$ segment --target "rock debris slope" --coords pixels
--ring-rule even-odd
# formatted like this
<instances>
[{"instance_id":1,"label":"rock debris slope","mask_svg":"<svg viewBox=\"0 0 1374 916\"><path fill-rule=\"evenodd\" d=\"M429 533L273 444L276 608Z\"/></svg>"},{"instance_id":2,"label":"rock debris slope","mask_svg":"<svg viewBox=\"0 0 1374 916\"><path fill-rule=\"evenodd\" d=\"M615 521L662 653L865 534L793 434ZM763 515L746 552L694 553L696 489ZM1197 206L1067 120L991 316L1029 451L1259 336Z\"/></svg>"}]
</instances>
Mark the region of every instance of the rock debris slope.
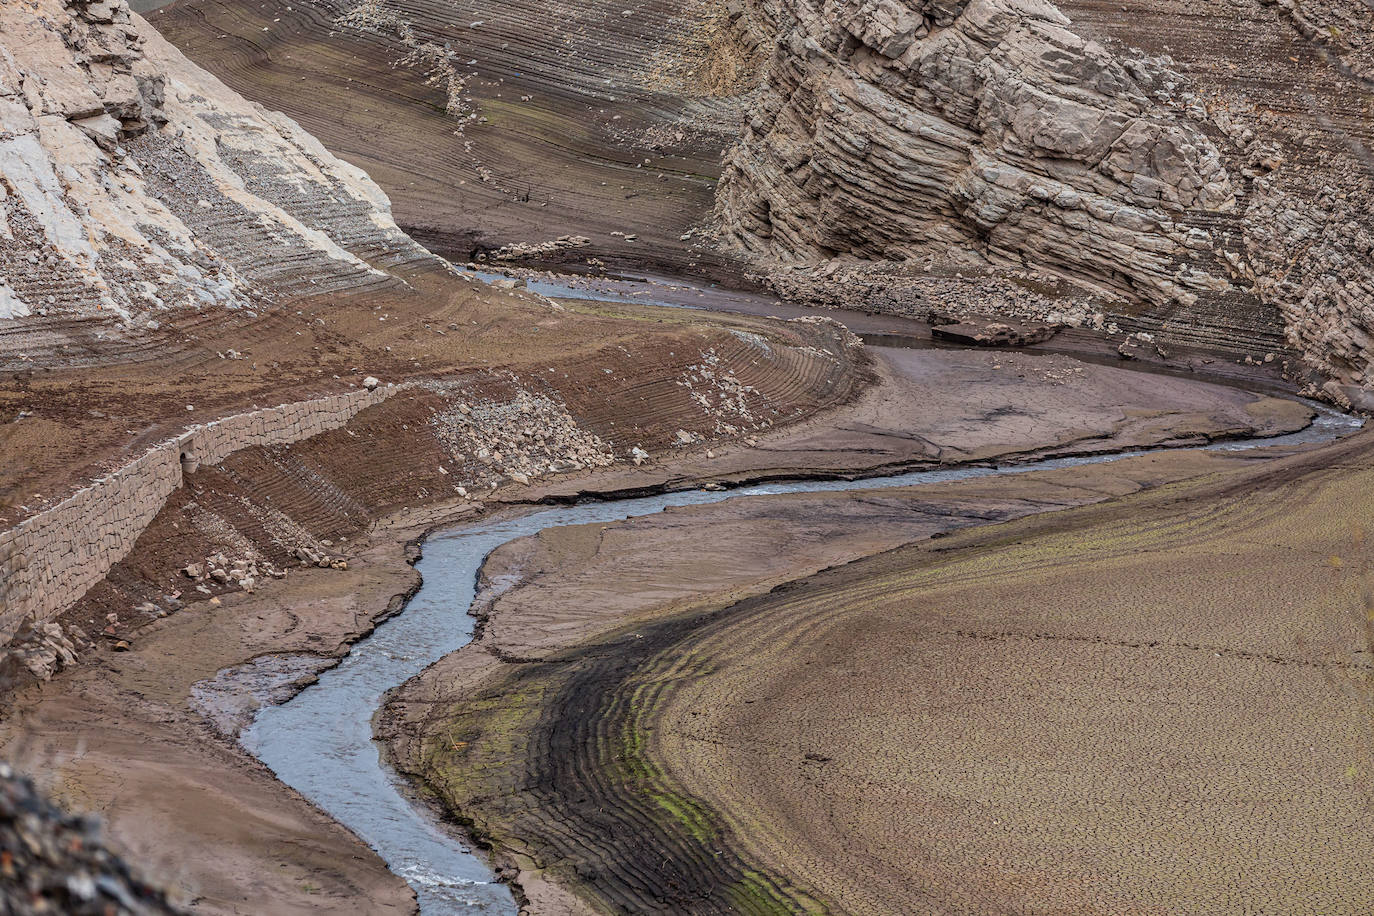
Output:
<instances>
[{"instance_id":1,"label":"rock debris slope","mask_svg":"<svg viewBox=\"0 0 1374 916\"><path fill-rule=\"evenodd\" d=\"M17 914L61 913L70 916L126 916L147 916L185 912L168 902L165 891L142 880L102 842L98 820L67 814L38 792L29 779L15 775L6 764L0 764L0 913Z\"/></svg>"},{"instance_id":2,"label":"rock debris slope","mask_svg":"<svg viewBox=\"0 0 1374 916\"><path fill-rule=\"evenodd\" d=\"M397 283L385 268L430 257L395 227L386 197L361 171L336 159L291 120L248 102L184 58L120 0L38 0L0 4L0 320L112 316L144 324L162 310L187 306L246 306L286 294Z\"/></svg>"}]
</instances>

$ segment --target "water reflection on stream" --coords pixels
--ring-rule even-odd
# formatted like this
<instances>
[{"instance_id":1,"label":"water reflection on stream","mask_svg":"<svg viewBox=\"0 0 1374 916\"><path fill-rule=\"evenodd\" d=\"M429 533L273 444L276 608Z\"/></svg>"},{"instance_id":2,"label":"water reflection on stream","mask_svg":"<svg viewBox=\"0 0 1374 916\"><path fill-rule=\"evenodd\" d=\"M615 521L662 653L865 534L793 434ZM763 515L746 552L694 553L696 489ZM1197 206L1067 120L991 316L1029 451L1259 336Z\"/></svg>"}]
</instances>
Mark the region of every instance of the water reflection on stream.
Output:
<instances>
[{"instance_id":1,"label":"water reflection on stream","mask_svg":"<svg viewBox=\"0 0 1374 916\"><path fill-rule=\"evenodd\" d=\"M263 708L241 738L245 746L287 783L355 832L416 890L424 916L464 913L514 914L517 907L507 887L495 881L487 864L437 824L431 814L405 800L398 777L380 760L379 747L372 739L371 721L384 693L470 641L474 620L466 613L474 599L477 572L486 555L505 542L549 527L616 520L656 513L667 507L714 503L745 496L866 489L951 481L1108 462L1147 453L1136 451L1115 455L1050 460L1000 468L976 467L923 471L858 481L773 483L725 491L695 490L642 498L590 503L458 527L429 538L419 566L425 585L403 612L381 626L310 687L285 704ZM1212 444L1205 449L1234 451L1269 446L1329 441L1358 429L1359 421L1313 404L1319 418L1304 431L1276 438Z\"/></svg>"}]
</instances>

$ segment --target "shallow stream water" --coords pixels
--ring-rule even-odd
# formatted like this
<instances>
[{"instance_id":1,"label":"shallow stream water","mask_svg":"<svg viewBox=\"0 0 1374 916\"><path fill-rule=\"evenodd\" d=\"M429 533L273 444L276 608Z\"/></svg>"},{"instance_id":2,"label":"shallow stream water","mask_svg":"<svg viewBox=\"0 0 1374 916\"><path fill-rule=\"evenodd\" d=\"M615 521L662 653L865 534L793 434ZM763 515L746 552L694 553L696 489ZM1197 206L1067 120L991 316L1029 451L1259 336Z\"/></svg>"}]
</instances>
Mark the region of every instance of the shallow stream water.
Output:
<instances>
[{"instance_id":1,"label":"shallow stream water","mask_svg":"<svg viewBox=\"0 0 1374 916\"><path fill-rule=\"evenodd\" d=\"M430 811L407 800L399 777L382 762L379 745L373 740L371 721L384 693L470 641L474 620L468 614L481 564L490 552L506 542L550 527L617 520L660 512L667 507L714 503L746 496L907 486L1102 463L1145 454L1135 451L1113 455L1049 460L1004 467L971 467L931 470L853 481L813 481L756 485L725 491L692 490L641 498L594 502L461 526L430 537L419 565L424 586L404 610L356 645L341 662L284 705L263 707L240 740L286 782L361 837L416 890L424 916L464 913L513 914L517 909L508 887L495 881L490 867L435 821ZM1211 444L1204 449L1231 451L1333 440L1360 427L1359 421L1312 404L1320 412L1311 427L1282 437Z\"/></svg>"}]
</instances>

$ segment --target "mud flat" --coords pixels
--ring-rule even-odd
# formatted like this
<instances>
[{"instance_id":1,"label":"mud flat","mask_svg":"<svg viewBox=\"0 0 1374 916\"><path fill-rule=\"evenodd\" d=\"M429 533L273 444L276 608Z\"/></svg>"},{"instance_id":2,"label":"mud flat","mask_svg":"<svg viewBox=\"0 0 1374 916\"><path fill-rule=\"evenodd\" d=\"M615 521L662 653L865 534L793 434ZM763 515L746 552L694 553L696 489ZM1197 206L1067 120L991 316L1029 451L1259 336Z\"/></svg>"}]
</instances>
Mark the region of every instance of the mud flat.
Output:
<instances>
[{"instance_id":1,"label":"mud flat","mask_svg":"<svg viewBox=\"0 0 1374 916\"><path fill-rule=\"evenodd\" d=\"M384 623L306 691L277 707L262 710L243 736L243 743L281 779L368 841L416 891L422 912L435 915L467 912L508 913L516 909L508 888L494 881L488 864L451 839L425 811L412 805L393 773L380 765L370 723L385 691L469 642L474 621L465 614L484 560L492 548L540 529L557 543L569 531L578 544L605 532L605 523L631 516L675 517L674 506L747 501L750 495L840 487L875 488L875 496L839 501L839 512L813 495L789 504L790 510L773 516L784 539L773 563L750 567L739 565L716 578L717 584L752 584L759 577L832 556L847 557L936 531L1046 508L1035 498L959 502L942 500L938 492L927 500L884 499L881 480L760 485L733 492L693 490L629 499L617 499L496 518L460 527L428 539L420 568L426 585L398 617ZM540 656L540 647L556 644L552 633L585 630L594 619L624 621L626 607L662 597L675 587L674 576L652 562L638 570L615 570L616 580L637 588L603 597L591 615L575 614L551 621L519 620L514 631L485 638L483 647L502 659L530 661ZM728 530L704 552L683 545L675 555L700 575L741 547L739 532ZM983 467L907 474L911 481L996 473ZM504 550L492 558L498 571L482 576L488 584L516 577ZM823 520L806 527L797 523L823 509ZM585 571L595 578L606 571L593 562ZM244 681L233 669L216 680ZM607 540L603 548L613 557L618 546ZM485 602L500 586L484 589ZM279 665L276 655L261 661Z\"/></svg>"},{"instance_id":2,"label":"mud flat","mask_svg":"<svg viewBox=\"0 0 1374 916\"><path fill-rule=\"evenodd\" d=\"M1180 451L1102 466L878 494L762 497L613 524L553 530L503 547L486 564L482 637L400 691L386 728L398 761L487 838L550 912L620 908L675 911L1020 912L1028 908L1090 912L1364 911L1374 886L1366 860L1371 763L1366 627L1369 435L1267 462ZM964 530L883 551L883 540L910 540L930 518L960 516ZM777 585L812 561L832 568ZM1030 504L1059 510L1003 522ZM641 587L608 594L605 583L623 578Z\"/></svg>"},{"instance_id":3,"label":"mud flat","mask_svg":"<svg viewBox=\"0 0 1374 916\"><path fill-rule=\"evenodd\" d=\"M720 850L684 848L676 836L637 832L661 808L689 818L697 803L686 797L660 797L650 782L636 782L615 800L601 790L621 776L622 747L605 748L582 728L599 721L593 708L559 705L560 677L581 677L600 663L564 665L574 645L623 675L638 665L636 649L652 628L670 620L697 625L723 606L814 573L935 534L1129 494L1178 480L1233 470L1236 459L1219 454L1182 451L1112 464L901 490L860 482L863 492L809 493L737 499L704 508L682 508L619 525L604 520L645 511L633 502L591 507L600 523L548 529L502 546L485 560L477 603L479 640L446 658L402 690L382 730L391 737L402 769L419 778L484 843L495 843L497 862L518 872L519 893L550 912L583 907L567 888L585 891L588 874L607 878L588 892L601 906L695 908L698 893L735 895L753 866L740 860L705 865L709 878L691 872ZM915 385L919 367L949 380L974 353L914 351L880 354L882 390L891 397L894 377ZM438 568L477 563L493 541L485 525L448 534L433 545ZM1094 413L1088 391L1112 386L1078 389L1041 416L1036 428L1045 443ZM936 417L960 415L911 391L885 402L889 417L934 427ZM813 457L826 455L823 431L801 429L778 434L755 450L784 463L808 441ZM585 856L569 836L584 831L609 843L662 851L650 854L655 863L608 864L605 850ZM269 744L301 731L337 703L323 693L269 729ZM273 749L272 759L327 799L341 791ZM975 414L959 432L939 432L939 437L972 439L975 427L1014 440L1015 428ZM778 884L758 891L785 909L804 903ZM1268 402L1231 391L1243 409L1262 412ZM1181 383L1176 393L1198 399L1210 386ZM548 767L559 771L552 790L532 773ZM626 471L616 481L621 492L634 492L634 472ZM868 458L879 450L858 436L856 454ZM530 529L523 523L497 527L509 537ZM1029 397L1049 397L1031 381L1022 381ZM544 524L567 524L577 513L561 514ZM1047 388L1062 380L1056 375L1037 379ZM729 452L706 463L729 465ZM1051 358L1039 368L1064 369ZM564 790L578 799L566 810Z\"/></svg>"},{"instance_id":4,"label":"mud flat","mask_svg":"<svg viewBox=\"0 0 1374 916\"><path fill-rule=\"evenodd\" d=\"M867 395L850 387L859 369L818 351L777 376L749 376L745 365L773 366L760 344L779 357L803 340L714 317L728 325L715 340L741 383L755 385L779 412L772 426L722 444L715 414L704 414L689 388L704 392L701 368L680 376L674 367L652 384L614 344L563 355L570 380L557 388L578 421L628 448L617 430L633 430L655 454L650 462L508 486L478 502L447 497L453 482L437 469L454 463L436 437L434 417L451 408L443 396L423 389L366 410L344 428L285 448L250 449L191 475L126 558L69 618L96 627L117 611L116 637L131 642L130 652L112 652L113 636L74 669L17 694L5 724L6 746L26 768L47 773L57 794L71 804L104 814L114 839L171 875L206 912L261 912L260 901L273 900L274 912L315 912L408 911L412 892L370 850L280 783L235 745L232 733L272 691L246 690L237 709L203 702L219 673L268 656L313 656L326 667L418 586L404 545L434 526L500 507L585 493L672 488L689 479L779 477L804 469L830 476L871 474L881 467L935 463L936 453L909 431L925 429L950 459L1050 450L1082 450L1085 430L1096 436L1091 447L1124 447L1145 441L1196 441L1195 436L1281 432L1307 423L1309 409L1215 386L1162 387L1150 376L1121 372L1122 385L1093 394L1062 357L1024 357L1026 378L1015 379L1046 410L1035 419L987 410L979 387L1003 384L983 353L916 351L930 359L876 354L875 383ZM348 557L347 570L300 569L249 594L215 585L213 600L192 591L170 616L128 614L131 606L186 586L180 567L201 560L214 543L203 522L212 516L279 563L290 559L273 539L268 505ZM683 313L642 309L638 326L665 330L656 358L675 352L700 368L703 339L682 328ZM475 403L509 397L509 389L487 381L464 390ZM672 444L683 425L701 432L702 442L678 447ZM1134 387L1138 416L1122 412L1119 394ZM968 419L960 428L940 429L939 411ZM963 393L930 402L938 384ZM953 400L967 401L965 413L947 411ZM285 680L309 680L310 667ZM683 354L678 339L697 347Z\"/></svg>"},{"instance_id":5,"label":"mud flat","mask_svg":"<svg viewBox=\"0 0 1374 916\"><path fill-rule=\"evenodd\" d=\"M517 415L518 426L554 420L582 431L597 428L620 449L669 450L679 428L701 429L703 443L718 438L716 419L678 383L708 354L721 382L751 389L733 400L761 424L781 426L848 400L864 383L861 355L826 351L826 329L795 324L798 338L751 322L733 327L770 343L770 358L718 321L706 324L682 313L656 316L559 311L544 300L444 278L411 275L415 291L377 297L343 296L259 315L181 316L169 321L160 361L150 351L48 374L40 360L4 393L21 415L0 440L0 454L26 457L3 464L0 488L18 512L37 511L64 490L193 421L269 396L279 400L358 385L362 368L402 382L419 370L426 384L361 412L347 426L289 446L251 447L189 473L125 558L56 623L94 643L52 681L8 692L2 742L17 766L43 775L61 801L106 816L113 839L182 887L201 909L214 912L309 912L408 912L414 896L364 845L286 788L234 744L231 734L260 700L205 712L196 695L220 672L269 655L307 655L318 661L287 680L306 680L397 606L417 584L403 545L438 521L478 511L482 503L458 495L462 481L504 481L509 487L494 497L521 501L533 492L473 458L480 444L442 420L463 406L503 417L521 403L557 408ZM218 552L292 569L287 579L260 582L254 591L181 572ZM292 550L302 543L347 560L347 569L302 567ZM471 494L492 496L486 483Z\"/></svg>"},{"instance_id":6,"label":"mud flat","mask_svg":"<svg viewBox=\"0 0 1374 916\"><path fill-rule=\"evenodd\" d=\"M621 468L617 482L626 490L676 481L875 475L925 466L1078 454L1096 454L1157 445L1192 446L1230 437L1277 435L1305 427L1312 410L1299 402L1208 383L1095 365L1064 356L967 350L924 350L866 347L877 382L845 406L844 415L803 421L772 435L722 444L710 450L683 455L667 467ZM551 493L569 496L582 491L582 481L571 479L551 484Z\"/></svg>"}]
</instances>

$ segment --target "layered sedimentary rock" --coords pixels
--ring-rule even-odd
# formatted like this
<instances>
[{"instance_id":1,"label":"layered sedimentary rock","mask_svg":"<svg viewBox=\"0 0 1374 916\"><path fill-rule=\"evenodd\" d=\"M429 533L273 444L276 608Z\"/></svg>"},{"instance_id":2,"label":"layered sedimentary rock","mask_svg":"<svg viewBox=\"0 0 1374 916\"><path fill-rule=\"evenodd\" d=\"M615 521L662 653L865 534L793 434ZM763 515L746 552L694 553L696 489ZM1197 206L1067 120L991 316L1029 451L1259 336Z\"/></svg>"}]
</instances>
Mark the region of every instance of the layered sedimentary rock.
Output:
<instances>
[{"instance_id":1,"label":"layered sedimentary rock","mask_svg":"<svg viewBox=\"0 0 1374 916\"><path fill-rule=\"evenodd\" d=\"M714 35L711 4L687 0L465 0L443 4L422 0L270 0L246 5L238 0L182 0L150 14L150 22L192 59L244 95L285 111L333 151L364 168L391 196L399 225L430 249L462 262L502 249L528 263L618 267L667 273L713 273L723 261L692 232L710 212L722 152L738 134L737 106L727 97L739 72L730 62L704 53ZM587 246L557 249L544 246L564 235L589 238Z\"/></svg>"},{"instance_id":2,"label":"layered sedimentary rock","mask_svg":"<svg viewBox=\"0 0 1374 916\"><path fill-rule=\"evenodd\" d=\"M1368 177L1354 193L1339 193L1319 176L1297 172L1259 178L1244 220L1245 256L1236 259L1237 272L1249 279L1259 296L1278 305L1284 320L1289 344L1299 351L1325 397L1342 405L1349 403L1369 410L1374 404L1374 275L1374 238L1369 221L1370 191Z\"/></svg>"},{"instance_id":3,"label":"layered sedimentary rock","mask_svg":"<svg viewBox=\"0 0 1374 916\"><path fill-rule=\"evenodd\" d=\"M476 0L441 7L420 0L235 3L231 0L180 0L153 19L192 57L247 94L284 107L334 150L365 166L395 199L403 225L455 257L502 250L509 256L679 272L733 270L739 265L701 241L721 152L735 141L734 113L747 121L726 160L716 205L730 250L765 265L801 265L778 290L794 293L834 257L849 271L897 276L893 298L941 299L907 275L933 261L940 286L968 267L989 268L1028 290L1048 281L1087 311L1158 336L1163 346L1193 345L1263 360L1291 344L1302 356L1301 372L1335 400L1364 398L1374 297L1368 229L1369 54L1362 41L1374 16L1359 0L1237 0L1201 5L1173 0L948 0L567 0L554 4ZM871 306L874 291L827 276L819 300ZM966 297L996 313L1007 303L974 289ZM559 248L549 239L587 236L587 247Z\"/></svg>"},{"instance_id":4,"label":"layered sedimentary rock","mask_svg":"<svg viewBox=\"0 0 1374 916\"><path fill-rule=\"evenodd\" d=\"M1259 355L1285 341L1302 354L1306 373L1331 400L1368 402L1374 303L1367 208L1372 159L1361 139L1369 130L1348 110L1370 86L1341 28L1319 30L1281 3L1281 17L1256 0L1239 0L1195 28L1168 1L1143 5L1153 30L1139 35L1131 25L1137 11L1068 0L1066 11L1089 18L1087 28L1041 0L733 0L741 42L766 49L761 101L727 160L717 207L727 241L764 264L812 264L834 258L1022 268L1049 273L1118 297L1112 310L1139 318L1174 341L1236 347ZM1337 1L1322 7L1322 21L1368 20L1369 11ZM1230 47L1215 29L1237 18L1254 41ZM1265 58L1260 89L1247 77L1257 55ZM1182 44L1181 61L1134 49L1137 40L1159 55ZM1294 96L1275 111L1274 80ZM1199 44L1191 35L1199 29L1215 36Z\"/></svg>"},{"instance_id":5,"label":"layered sedimentary rock","mask_svg":"<svg viewBox=\"0 0 1374 916\"><path fill-rule=\"evenodd\" d=\"M157 311L182 306L242 306L285 294L399 282L385 268L431 257L394 226L386 197L361 171L336 159L291 120L250 103L188 61L120 0L39 0L0 4L0 319L102 314L145 319Z\"/></svg>"},{"instance_id":6,"label":"layered sedimentary rock","mask_svg":"<svg viewBox=\"0 0 1374 916\"><path fill-rule=\"evenodd\" d=\"M1235 195L1216 149L1200 132L1156 104L1168 72L1144 60L1120 61L1103 47L1078 37L1054 6L1037 0L980 0L920 3L891 0L765 0L747 13L777 43L767 66L763 99L728 160L719 202L726 231L742 248L759 255L802 261L842 255L898 260L931 255L1055 270L1091 286L1155 302L1193 302L1199 292L1225 288L1225 279L1192 265L1191 250L1210 247L1206 236L1182 219L1190 210L1225 212L1235 207Z\"/></svg>"},{"instance_id":7,"label":"layered sedimentary rock","mask_svg":"<svg viewBox=\"0 0 1374 916\"><path fill-rule=\"evenodd\" d=\"M1374 28L1374 9L1360 0L1238 0L1201 6L1181 0L1130 0L1124 5L1088 0L1059 0L1077 30L1117 46L1127 44L1153 54L1169 54L1188 78L1177 94L1189 114L1216 136L1242 200L1230 229L1234 242L1221 252L1238 284L1250 286L1254 299L1273 308L1290 345L1300 353L1307 372L1326 397L1371 408L1371 332L1374 327L1374 236L1369 215L1374 207L1374 121L1369 117L1374 56L1367 37Z\"/></svg>"}]
</instances>

